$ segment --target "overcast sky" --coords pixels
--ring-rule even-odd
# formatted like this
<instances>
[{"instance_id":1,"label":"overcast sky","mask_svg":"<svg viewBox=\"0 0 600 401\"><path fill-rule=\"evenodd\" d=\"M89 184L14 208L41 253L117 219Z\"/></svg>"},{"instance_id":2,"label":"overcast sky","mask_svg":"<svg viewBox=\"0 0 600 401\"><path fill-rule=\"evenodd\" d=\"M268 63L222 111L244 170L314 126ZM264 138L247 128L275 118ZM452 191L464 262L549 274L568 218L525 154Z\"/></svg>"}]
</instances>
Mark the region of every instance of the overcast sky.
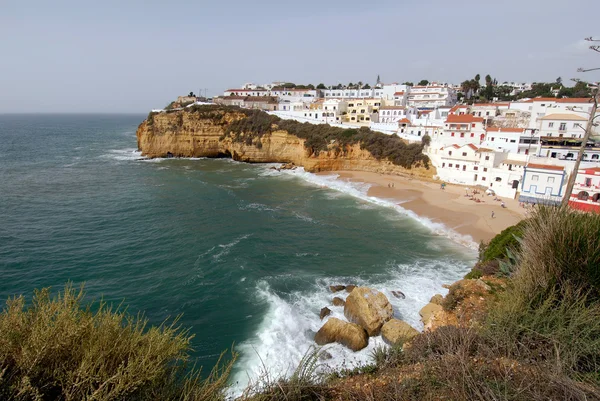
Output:
<instances>
[{"instance_id":1,"label":"overcast sky","mask_svg":"<svg viewBox=\"0 0 600 401\"><path fill-rule=\"evenodd\" d=\"M140 1L136 0L0 0L0 112L143 112L164 106L178 95L207 88L210 97L247 82L266 83L278 80L302 83L374 82L379 73L383 82L434 80L458 83L479 73L482 77L489 73L499 81L553 81L560 76L564 81L576 77L594 81L600 79L598 71L585 74L575 72L578 67L600 67L600 54L588 50L583 38L600 34L600 0L453 0L381 0L377 1L297 0Z\"/></svg>"}]
</instances>

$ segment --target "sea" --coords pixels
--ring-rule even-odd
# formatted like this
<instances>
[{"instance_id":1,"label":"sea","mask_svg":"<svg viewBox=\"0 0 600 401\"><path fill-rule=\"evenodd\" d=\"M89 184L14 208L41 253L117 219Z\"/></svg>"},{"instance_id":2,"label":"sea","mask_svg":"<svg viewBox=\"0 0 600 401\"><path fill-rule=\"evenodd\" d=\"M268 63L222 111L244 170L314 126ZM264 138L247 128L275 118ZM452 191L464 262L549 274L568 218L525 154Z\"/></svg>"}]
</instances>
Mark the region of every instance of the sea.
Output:
<instances>
[{"instance_id":1,"label":"sea","mask_svg":"<svg viewBox=\"0 0 600 401\"><path fill-rule=\"evenodd\" d=\"M273 376L290 374L314 344L313 336L323 323L319 317L320 309L328 305L334 317L343 317L343 307L334 307L328 285L362 285L382 291L392 303L395 316L422 330L418 312L434 294L447 292L441 285L460 279L476 261L475 244L440 225L409 212L393 201L367 196L368 185L344 181L334 174L322 176L299 170L277 171L272 164L245 164L226 159L145 159L137 149L135 130L145 115L0 115L0 300L22 293L30 300L34 289L48 287L58 292L68 282L85 285L87 300L124 304L132 315L142 311L153 325L181 315L180 323L194 335L192 357L208 373L224 350L234 348L239 354L231 378L233 395L266 371ZM383 341L376 336L365 350L354 353L337 344L324 347L332 358L320 362L320 369L350 368L371 361L371 351ZM401 291L406 298L396 298L391 291Z\"/></svg>"}]
</instances>

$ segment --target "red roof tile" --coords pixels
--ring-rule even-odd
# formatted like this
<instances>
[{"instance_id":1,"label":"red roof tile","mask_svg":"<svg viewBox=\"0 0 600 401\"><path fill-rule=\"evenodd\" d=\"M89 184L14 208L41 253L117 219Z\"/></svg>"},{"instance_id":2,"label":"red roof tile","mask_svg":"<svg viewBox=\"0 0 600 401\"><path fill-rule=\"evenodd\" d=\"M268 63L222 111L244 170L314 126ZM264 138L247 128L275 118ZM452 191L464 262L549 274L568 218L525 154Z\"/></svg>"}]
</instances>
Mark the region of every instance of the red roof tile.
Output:
<instances>
[{"instance_id":1,"label":"red roof tile","mask_svg":"<svg viewBox=\"0 0 600 401\"><path fill-rule=\"evenodd\" d=\"M478 122L482 123L484 119L480 117L476 117L471 115L472 114L468 114L464 115L448 115L446 122L447 123L478 123Z\"/></svg>"},{"instance_id":2,"label":"red roof tile","mask_svg":"<svg viewBox=\"0 0 600 401\"><path fill-rule=\"evenodd\" d=\"M560 171L564 170L564 167L562 166L550 165L540 164L536 164L530 163L525 167L533 168L551 170L555 170Z\"/></svg>"},{"instance_id":3,"label":"red roof tile","mask_svg":"<svg viewBox=\"0 0 600 401\"><path fill-rule=\"evenodd\" d=\"M487 130L489 132L509 132L520 133L524 132L525 129L523 128L510 128L492 127L488 127Z\"/></svg>"}]
</instances>

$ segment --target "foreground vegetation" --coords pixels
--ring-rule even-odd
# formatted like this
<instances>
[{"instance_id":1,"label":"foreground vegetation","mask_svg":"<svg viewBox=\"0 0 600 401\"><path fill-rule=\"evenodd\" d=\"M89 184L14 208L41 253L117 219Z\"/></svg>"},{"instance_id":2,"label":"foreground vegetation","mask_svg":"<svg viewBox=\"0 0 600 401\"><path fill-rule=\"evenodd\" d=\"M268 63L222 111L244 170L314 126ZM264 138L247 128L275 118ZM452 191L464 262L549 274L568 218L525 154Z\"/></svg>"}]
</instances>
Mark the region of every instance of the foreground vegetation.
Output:
<instances>
[{"instance_id":1,"label":"foreground vegetation","mask_svg":"<svg viewBox=\"0 0 600 401\"><path fill-rule=\"evenodd\" d=\"M245 109L233 106L196 105L179 112L198 114L201 118L211 120L214 124L222 126L225 133L222 139L228 137L237 142L241 142L261 148L263 136L268 135L277 130L283 130L305 140L304 146L312 154L318 155L324 151L332 151L338 154L346 154L349 145L359 144L361 148L367 150L378 160L388 160L394 164L409 169L416 166L422 166L429 169L429 159L423 152L423 147L429 144L429 137L425 136L421 143L408 144L396 135L388 135L373 131L366 127L345 129L324 124L317 124L303 123L293 120L284 120L278 117L259 110ZM243 116L233 122L224 116L232 113L240 114ZM156 113L150 113L147 119L148 125L152 126Z\"/></svg>"},{"instance_id":2,"label":"foreground vegetation","mask_svg":"<svg viewBox=\"0 0 600 401\"><path fill-rule=\"evenodd\" d=\"M490 278L490 271L482 272L474 280L492 283L502 280L505 284L490 291L486 309L452 326L446 326L417 336L408 344L380 347L373 352L372 364L351 370L317 374L321 350L310 351L290 378L273 378L266 373L241 396L242 400L491 400L600 400L600 215L581 213L563 208L541 207L527 220L501 234L481 249L480 262L498 261L505 265L493 273L502 278ZM26 306L23 297L10 299L0 317L0 400L88 399L107 400L221 400L233 361L218 365L205 380L189 364L190 336L174 324L146 328L146 321L100 304L95 307L82 305L83 293L68 286L58 295L52 298L48 290L37 292L31 305ZM445 311L457 310L463 300L453 288L442 304Z\"/></svg>"},{"instance_id":3,"label":"foreground vegetation","mask_svg":"<svg viewBox=\"0 0 600 401\"><path fill-rule=\"evenodd\" d=\"M83 305L83 292L67 285L63 291L52 298L49 289L38 290L29 306L22 296L9 299L0 316L0 400L219 400L223 399L229 373L236 356L224 364L219 363L205 379L199 370L189 364L192 337L175 322L147 328L147 321L140 316L134 317L119 309L113 309L104 303Z\"/></svg>"}]
</instances>

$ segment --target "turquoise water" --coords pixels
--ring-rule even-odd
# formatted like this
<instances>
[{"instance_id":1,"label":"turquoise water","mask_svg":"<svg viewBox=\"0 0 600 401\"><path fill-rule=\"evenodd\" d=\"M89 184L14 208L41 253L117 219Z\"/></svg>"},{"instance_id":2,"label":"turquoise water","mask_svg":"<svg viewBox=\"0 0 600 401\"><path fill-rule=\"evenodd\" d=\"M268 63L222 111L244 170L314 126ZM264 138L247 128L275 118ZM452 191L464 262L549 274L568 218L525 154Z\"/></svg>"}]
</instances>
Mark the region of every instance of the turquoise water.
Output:
<instances>
[{"instance_id":1,"label":"turquoise water","mask_svg":"<svg viewBox=\"0 0 600 401\"><path fill-rule=\"evenodd\" d=\"M318 177L301 171L278 172L265 165L242 164L228 160L141 160L136 150L135 130L143 115L0 115L0 289L0 298L22 293L30 296L34 288L50 286L58 289L66 282L85 283L89 298L120 302L124 299L131 312L143 311L153 324L183 313L182 323L194 333L195 356L205 368L213 365L221 351L235 343L241 354L233 379L239 387L264 366L280 373L295 365L312 342L311 337L320 326L318 310L331 302L328 284L366 284L385 292L393 303L396 315L419 328L418 311L433 294L443 291L441 285L461 277L473 262L474 252L447 238L443 230L404 212L388 202L366 197L366 187L346 183L331 177ZM368 351L381 340L374 338L367 350L353 354L339 346L331 346L331 365L349 364L368 359ZM403 290L407 299L395 299L390 291ZM342 308L332 308L334 316L342 316Z\"/></svg>"}]
</instances>

